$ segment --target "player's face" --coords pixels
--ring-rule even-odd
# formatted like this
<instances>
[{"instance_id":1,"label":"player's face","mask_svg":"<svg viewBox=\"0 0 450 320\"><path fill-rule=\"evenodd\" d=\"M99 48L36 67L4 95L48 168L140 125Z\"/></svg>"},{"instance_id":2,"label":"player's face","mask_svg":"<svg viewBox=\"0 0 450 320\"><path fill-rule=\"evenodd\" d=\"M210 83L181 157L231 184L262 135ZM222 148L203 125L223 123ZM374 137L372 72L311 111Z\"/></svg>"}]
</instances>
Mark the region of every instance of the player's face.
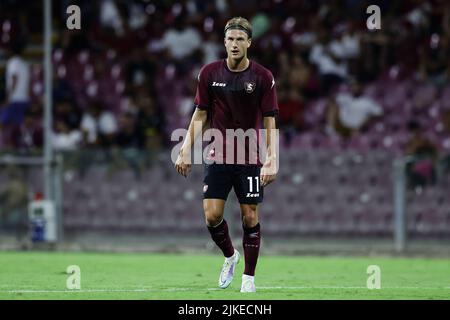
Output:
<instances>
[{"instance_id":1,"label":"player's face","mask_svg":"<svg viewBox=\"0 0 450 320\"><path fill-rule=\"evenodd\" d=\"M228 57L233 59L240 60L247 56L247 50L251 44L251 39L248 39L248 35L244 31L240 30L227 30L224 41Z\"/></svg>"}]
</instances>

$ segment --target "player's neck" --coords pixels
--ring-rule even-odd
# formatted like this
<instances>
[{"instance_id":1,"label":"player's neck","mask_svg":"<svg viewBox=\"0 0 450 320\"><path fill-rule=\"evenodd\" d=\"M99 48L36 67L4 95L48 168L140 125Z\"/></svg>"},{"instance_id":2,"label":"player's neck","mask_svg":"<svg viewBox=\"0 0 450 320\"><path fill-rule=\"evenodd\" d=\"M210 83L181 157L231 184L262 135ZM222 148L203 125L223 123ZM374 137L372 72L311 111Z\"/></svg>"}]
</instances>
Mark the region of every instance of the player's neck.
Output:
<instances>
[{"instance_id":1,"label":"player's neck","mask_svg":"<svg viewBox=\"0 0 450 320\"><path fill-rule=\"evenodd\" d=\"M228 57L226 60L227 66L230 71L237 72L243 71L248 68L250 62L248 58L245 55L242 59L236 60L238 59L233 59Z\"/></svg>"}]
</instances>

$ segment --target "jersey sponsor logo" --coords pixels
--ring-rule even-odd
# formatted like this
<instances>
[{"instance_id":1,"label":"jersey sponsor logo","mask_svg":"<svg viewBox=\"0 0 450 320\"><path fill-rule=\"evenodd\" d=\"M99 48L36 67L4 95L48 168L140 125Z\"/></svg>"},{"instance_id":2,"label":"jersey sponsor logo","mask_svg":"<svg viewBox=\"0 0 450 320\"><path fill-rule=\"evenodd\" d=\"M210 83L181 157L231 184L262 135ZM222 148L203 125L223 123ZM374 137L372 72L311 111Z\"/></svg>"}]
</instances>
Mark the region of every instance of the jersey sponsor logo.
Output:
<instances>
[{"instance_id":1,"label":"jersey sponsor logo","mask_svg":"<svg viewBox=\"0 0 450 320\"><path fill-rule=\"evenodd\" d=\"M259 193L247 193L246 197L249 198L255 198L259 197Z\"/></svg>"},{"instance_id":2,"label":"jersey sponsor logo","mask_svg":"<svg viewBox=\"0 0 450 320\"><path fill-rule=\"evenodd\" d=\"M255 89L256 85L255 82L245 82L244 85L244 87L247 93L252 93Z\"/></svg>"},{"instance_id":3,"label":"jersey sponsor logo","mask_svg":"<svg viewBox=\"0 0 450 320\"><path fill-rule=\"evenodd\" d=\"M204 185L203 188L203 193L205 193L208 189L208 185Z\"/></svg>"},{"instance_id":4,"label":"jersey sponsor logo","mask_svg":"<svg viewBox=\"0 0 450 320\"><path fill-rule=\"evenodd\" d=\"M215 82L215 80L212 84L213 87L225 87L226 85L226 83L219 82Z\"/></svg>"}]
</instances>

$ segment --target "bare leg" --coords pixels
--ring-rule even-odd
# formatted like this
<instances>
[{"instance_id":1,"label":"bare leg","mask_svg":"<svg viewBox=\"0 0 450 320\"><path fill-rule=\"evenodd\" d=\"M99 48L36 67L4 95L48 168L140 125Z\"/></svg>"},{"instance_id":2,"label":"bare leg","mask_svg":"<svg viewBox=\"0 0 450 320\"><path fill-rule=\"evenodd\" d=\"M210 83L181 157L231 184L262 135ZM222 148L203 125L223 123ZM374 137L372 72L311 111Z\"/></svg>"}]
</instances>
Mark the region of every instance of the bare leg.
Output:
<instances>
[{"instance_id":1,"label":"bare leg","mask_svg":"<svg viewBox=\"0 0 450 320\"><path fill-rule=\"evenodd\" d=\"M217 225L222 221L224 212L225 201L221 199L204 199L203 202L203 206L205 217L206 223L208 227L213 227Z\"/></svg>"}]
</instances>

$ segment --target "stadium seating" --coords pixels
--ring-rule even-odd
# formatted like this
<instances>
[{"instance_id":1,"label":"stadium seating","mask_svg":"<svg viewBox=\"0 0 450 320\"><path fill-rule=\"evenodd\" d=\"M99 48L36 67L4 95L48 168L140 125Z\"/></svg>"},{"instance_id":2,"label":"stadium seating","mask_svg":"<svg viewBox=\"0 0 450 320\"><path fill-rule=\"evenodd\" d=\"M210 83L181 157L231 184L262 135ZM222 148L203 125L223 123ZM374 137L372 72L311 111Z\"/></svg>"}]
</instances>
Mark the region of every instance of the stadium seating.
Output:
<instances>
[{"instance_id":1,"label":"stadium seating","mask_svg":"<svg viewBox=\"0 0 450 320\"><path fill-rule=\"evenodd\" d=\"M373 98L383 107L384 115L379 121L362 133L347 140L339 136L325 133L327 96L319 94L317 98L306 99L304 118L306 130L297 133L288 141L283 134L280 155L281 167L277 181L266 189L261 215L267 233L304 234L357 234L390 236L393 229L393 180L392 163L394 159L403 156L406 145L411 136L407 129L409 120L417 120L425 131L425 136L436 145L441 155L450 153L450 133L445 131L441 116L450 109L450 84L440 89L428 82L418 80L417 75L403 67L402 61L398 60L364 88L364 94ZM192 232L204 231L201 200L202 180L202 167L195 167L189 179L182 178L175 171L167 155L137 175L130 169L107 170L104 164L92 164L83 175L73 169L67 169L64 175L63 192L64 226L69 229L173 230L177 229ZM105 107L117 116L127 111L127 96L125 82L128 55L107 46L104 52L84 49L71 56L60 47L54 49L52 59L56 80L68 80L77 106L84 112L91 101L100 98ZM423 236L450 235L450 181L448 176L441 176L436 185L407 191L407 227L410 235ZM191 114L183 109L184 102L193 100L193 93L186 94L186 86L197 74L197 67L179 75L173 62L162 59L156 75L158 80L151 84L157 94L157 102L163 111L167 121L166 132L170 133L177 128L186 128ZM42 64L33 64L31 76L32 99L34 103L42 100L43 86ZM42 175L32 171L26 175L31 194L42 186ZM238 207L234 194L229 194L233 201L227 214L238 220ZM14 26L0 29L1 39L15 38ZM0 185L7 180L6 171L0 171ZM150 44L149 37L137 45ZM345 91L349 89L344 83L338 90ZM240 224L235 224L236 232Z\"/></svg>"},{"instance_id":2,"label":"stadium seating","mask_svg":"<svg viewBox=\"0 0 450 320\"><path fill-rule=\"evenodd\" d=\"M356 235L391 236L394 229L392 162L395 157L392 153L380 150L369 153L362 153L354 150L337 152L325 149L315 152L287 148L282 150L280 162L281 168L277 182L265 189L265 202L261 209L261 218L265 226L265 233L273 234L316 235ZM145 230L176 230L189 233L205 232L201 198L202 180L202 166L195 166L189 179L182 178L173 170L173 166L170 162L149 168L138 179L131 170L122 170L109 174L101 167L93 166L84 178L75 175L64 184L64 222L67 229L98 229ZM410 236L448 236L450 232L450 198L443 181L431 188L426 188L421 192L413 190L407 192L407 228ZM235 194L230 192L231 203L226 214L230 219L239 220L239 208ZM233 232L240 232L239 224L233 223Z\"/></svg>"}]
</instances>

